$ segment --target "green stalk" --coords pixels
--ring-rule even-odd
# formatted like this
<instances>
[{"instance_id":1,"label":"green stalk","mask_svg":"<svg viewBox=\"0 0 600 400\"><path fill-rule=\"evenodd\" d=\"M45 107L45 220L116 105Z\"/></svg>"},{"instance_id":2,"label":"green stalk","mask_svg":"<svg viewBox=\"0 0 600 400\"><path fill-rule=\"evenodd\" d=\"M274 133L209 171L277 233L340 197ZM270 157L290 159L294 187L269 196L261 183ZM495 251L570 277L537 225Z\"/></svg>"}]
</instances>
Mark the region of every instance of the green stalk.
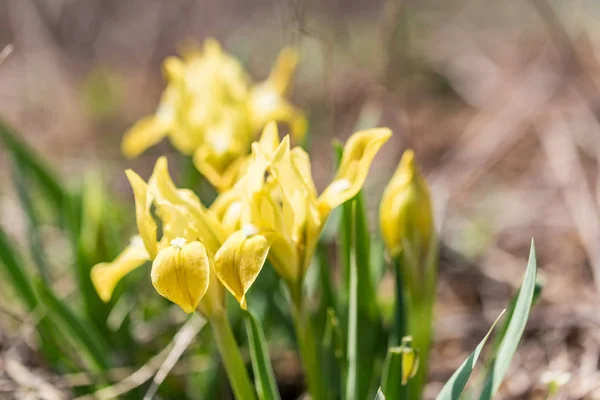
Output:
<instances>
[{"instance_id":1,"label":"green stalk","mask_svg":"<svg viewBox=\"0 0 600 400\"><path fill-rule=\"evenodd\" d=\"M413 304L411 311L408 316L409 320L410 333L413 338L413 348L418 351L419 359L419 365L415 376L409 382L410 399L417 400L422 398L422 394L427 377L429 356L432 339L432 322L433 306L432 302L425 298L417 298Z\"/></svg>"},{"instance_id":2,"label":"green stalk","mask_svg":"<svg viewBox=\"0 0 600 400\"><path fill-rule=\"evenodd\" d=\"M313 327L310 314L304 304L302 290L300 289L296 294L292 293L294 300L294 309L292 313L298 342L298 346L307 383L308 390L313 400L323 400L328 399L322 378L321 368L322 366L319 358L320 350L315 340Z\"/></svg>"},{"instance_id":3,"label":"green stalk","mask_svg":"<svg viewBox=\"0 0 600 400\"><path fill-rule=\"evenodd\" d=\"M355 210L356 202L350 203L351 211L350 216L351 222L349 226L350 246L349 278L348 325L347 360L347 372L345 394L347 400L355 400L359 397L358 392L358 383L359 379L358 372L358 347L358 276L356 255L357 251L356 246L356 234L354 229L356 220L355 215Z\"/></svg>"},{"instance_id":4,"label":"green stalk","mask_svg":"<svg viewBox=\"0 0 600 400\"><path fill-rule=\"evenodd\" d=\"M402 269L402 257L398 257L394 260L395 286L395 296L396 302L395 304L394 329L391 336L391 346L399 346L403 337L407 335L406 328L407 323L406 318L407 313L404 298L405 296L403 284Z\"/></svg>"},{"instance_id":5,"label":"green stalk","mask_svg":"<svg viewBox=\"0 0 600 400\"><path fill-rule=\"evenodd\" d=\"M210 324L213 331L214 338L221 356L230 383L236 400L255 400L256 398L253 385L250 380L246 366L241 356L230 325L227 316L217 316L210 319Z\"/></svg>"}]
</instances>

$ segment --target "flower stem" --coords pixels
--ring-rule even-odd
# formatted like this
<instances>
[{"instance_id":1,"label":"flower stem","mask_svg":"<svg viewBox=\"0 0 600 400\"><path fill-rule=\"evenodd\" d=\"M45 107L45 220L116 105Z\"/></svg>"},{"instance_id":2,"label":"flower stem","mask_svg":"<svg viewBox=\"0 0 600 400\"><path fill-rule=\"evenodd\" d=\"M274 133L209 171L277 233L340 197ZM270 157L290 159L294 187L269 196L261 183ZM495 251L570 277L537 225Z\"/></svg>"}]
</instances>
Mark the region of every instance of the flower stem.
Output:
<instances>
[{"instance_id":1,"label":"flower stem","mask_svg":"<svg viewBox=\"0 0 600 400\"><path fill-rule=\"evenodd\" d=\"M403 257L398 257L394 260L395 264L394 268L395 276L395 293L396 297L394 326L390 340L390 346L400 346L403 337L407 335L406 328L407 323L406 318L407 311L404 299L406 295L403 281L402 272L403 267L402 265Z\"/></svg>"},{"instance_id":2,"label":"flower stem","mask_svg":"<svg viewBox=\"0 0 600 400\"><path fill-rule=\"evenodd\" d=\"M294 299L294 309L292 313L298 342L298 346L307 383L308 390L313 400L323 400L327 399L326 393L322 378L321 363L319 359L320 352L316 342L310 314L304 305L303 296L300 289L300 293L296 295L291 295Z\"/></svg>"},{"instance_id":3,"label":"flower stem","mask_svg":"<svg viewBox=\"0 0 600 400\"><path fill-rule=\"evenodd\" d=\"M210 324L213 332L214 338L221 356L231 386L236 400L256 400L254 388L251 382L244 362L239 351L239 348L236 342L230 325L227 316L223 315L219 315L210 319Z\"/></svg>"}]
</instances>

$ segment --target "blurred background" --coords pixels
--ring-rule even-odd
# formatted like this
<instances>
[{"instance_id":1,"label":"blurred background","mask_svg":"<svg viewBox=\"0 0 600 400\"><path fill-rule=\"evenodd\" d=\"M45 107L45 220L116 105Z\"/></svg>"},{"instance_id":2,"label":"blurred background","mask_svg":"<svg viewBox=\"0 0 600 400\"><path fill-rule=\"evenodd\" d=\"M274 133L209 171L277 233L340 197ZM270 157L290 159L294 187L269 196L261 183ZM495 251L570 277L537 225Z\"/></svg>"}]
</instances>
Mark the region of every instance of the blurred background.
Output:
<instances>
[{"instance_id":1,"label":"blurred background","mask_svg":"<svg viewBox=\"0 0 600 400\"><path fill-rule=\"evenodd\" d=\"M162 60L187 42L201 43L206 37L216 37L227 51L239 58L256 82L265 78L280 49L291 45L300 48L301 59L291 100L306 111L310 120L310 151L317 188L322 189L332 177L332 139L344 140L362 124L389 126L395 134L375 161L365 188L375 231L378 202L403 150L412 147L431 185L441 239L443 244L431 374L426 397L432 397L486 331L522 279L531 238L535 238L544 291L530 321L505 385L506 398L535 398L541 375L547 370L571 372L566 398L598 398L600 394L600 337L597 288L600 284L600 36L598 29L600 5L597 1L494 0L329 0L219 1L163 0L1 0L0 15L0 118L12 125L67 183L84 181L114 200L114 218L131 223L119 225L117 238L126 238L134 233L132 194L122 170L132 168L146 178L159 154L176 154L165 140L136 160L125 160L118 149L123 132L140 117L154 111L164 84L160 71ZM56 376L29 343L31 323L15 303L10 286L0 280L0 399L32 384L32 376L59 396L86 382L75 374ZM10 156L0 150L0 223L16 242L25 243L29 234L28 221L11 181ZM75 284L64 269L72 260L62 233L42 224L42 239L50 262L57 266L53 287L67 299ZM141 342L181 326L181 314L170 313L157 323L135 326ZM297 379L299 368L294 356L283 352L276 360L277 375ZM201 370L202 360L189 356L174 375ZM145 356L137 355L139 366L167 344L159 340ZM391 290L394 282L383 280L381 293ZM119 375L125 377L134 371L125 369Z\"/></svg>"}]
</instances>

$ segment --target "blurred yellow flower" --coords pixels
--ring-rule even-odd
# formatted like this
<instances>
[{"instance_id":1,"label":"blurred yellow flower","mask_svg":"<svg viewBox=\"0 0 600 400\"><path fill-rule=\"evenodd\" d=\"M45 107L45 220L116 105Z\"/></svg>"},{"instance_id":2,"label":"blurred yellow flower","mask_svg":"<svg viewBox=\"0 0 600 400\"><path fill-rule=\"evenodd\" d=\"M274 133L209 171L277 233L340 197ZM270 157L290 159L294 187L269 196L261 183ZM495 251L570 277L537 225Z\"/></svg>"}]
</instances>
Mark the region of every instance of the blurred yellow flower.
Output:
<instances>
[{"instance_id":1,"label":"blurred yellow flower","mask_svg":"<svg viewBox=\"0 0 600 400\"><path fill-rule=\"evenodd\" d=\"M234 188L241 199L239 229L229 240L236 241L258 237L254 251L257 257L265 255L269 245L268 257L279 275L294 288L298 288L309 265L323 227L332 209L355 196L362 187L375 154L391 135L390 129L371 129L355 133L346 144L339 169L333 182L318 196L313 182L309 155L299 147L291 149L288 135L279 143L276 123L270 123L266 127L260 140L252 145L252 156L245 176L241 178ZM256 278L260 269L240 271L231 255L215 263L215 272L223 284L240 300Z\"/></svg>"},{"instance_id":2,"label":"blurred yellow flower","mask_svg":"<svg viewBox=\"0 0 600 400\"><path fill-rule=\"evenodd\" d=\"M102 300L109 301L116 285L123 276L148 261L152 261L151 281L158 293L178 305L189 314L198 308L208 316L224 312L224 294L223 287L212 270L215 263L223 264L220 258L231 259L243 274L262 269L269 245L257 237L230 235L234 228L222 222L222 218L237 227L234 216L227 217L205 208L195 194L189 190L176 188L169 175L166 158L162 157L157 160L152 176L147 183L134 172L128 170L127 175L134 190L139 237L111 263L101 263L92 268L91 279ZM157 224L152 213L154 212L162 230L162 238L157 239Z\"/></svg>"},{"instance_id":3,"label":"blurred yellow flower","mask_svg":"<svg viewBox=\"0 0 600 400\"><path fill-rule=\"evenodd\" d=\"M300 141L306 132L307 125L304 113L284 99L298 61L298 56L293 49L284 49L266 81L252 85L243 68L237 60L223 51L215 39L206 39L202 51L189 51L182 59L171 57L164 62L164 75L168 83L155 114L141 118L125 135L122 144L122 151L126 157L135 157L167 136L177 150L186 155L192 155L196 167L220 193L233 186L243 172L245 158L256 135L268 121L274 120L288 124L291 134Z\"/></svg>"},{"instance_id":4,"label":"blurred yellow flower","mask_svg":"<svg viewBox=\"0 0 600 400\"><path fill-rule=\"evenodd\" d=\"M392 256L398 255L402 249L409 247L415 257L422 257L427 254L433 239L433 214L428 186L414 160L414 154L413 150L406 150L396 170L384 192L380 206L380 225L384 241Z\"/></svg>"}]
</instances>

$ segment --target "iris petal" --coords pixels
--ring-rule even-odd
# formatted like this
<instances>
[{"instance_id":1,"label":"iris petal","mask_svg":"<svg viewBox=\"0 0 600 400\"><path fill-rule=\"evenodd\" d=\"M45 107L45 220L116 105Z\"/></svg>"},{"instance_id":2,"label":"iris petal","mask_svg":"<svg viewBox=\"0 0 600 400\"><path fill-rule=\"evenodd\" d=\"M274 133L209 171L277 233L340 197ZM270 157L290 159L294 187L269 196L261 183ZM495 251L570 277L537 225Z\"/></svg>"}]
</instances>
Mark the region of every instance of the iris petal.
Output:
<instances>
[{"instance_id":1,"label":"iris petal","mask_svg":"<svg viewBox=\"0 0 600 400\"><path fill-rule=\"evenodd\" d=\"M207 291L210 277L210 268L208 256L205 248L200 242L196 241L186 244L182 241L178 242L174 240L171 245L161 250L154 261L152 266L151 277L152 283L159 294L178 305L187 313L194 312L200 301Z\"/></svg>"},{"instance_id":2,"label":"iris petal","mask_svg":"<svg viewBox=\"0 0 600 400\"><path fill-rule=\"evenodd\" d=\"M151 259L154 259L157 253L157 227L150 210L153 199L151 195L149 195L148 186L144 180L131 170L126 170L126 174L128 178L134 193L135 201L136 218L138 230L148 253Z\"/></svg>"},{"instance_id":3,"label":"iris petal","mask_svg":"<svg viewBox=\"0 0 600 400\"><path fill-rule=\"evenodd\" d=\"M344 147L342 158L335 178L318 199L319 207L322 216L326 217L330 212L334 208L355 196L361 189L366 179L371 164L376 154L384 143L391 137L391 130L384 128L378 128L358 132L351 136Z\"/></svg>"},{"instance_id":4,"label":"iris petal","mask_svg":"<svg viewBox=\"0 0 600 400\"><path fill-rule=\"evenodd\" d=\"M107 263L99 263L92 267L91 272L91 280L100 298L105 302L110 301L115 288L118 283L123 277L149 260L149 255L138 236L132 242L114 261Z\"/></svg>"},{"instance_id":5,"label":"iris petal","mask_svg":"<svg viewBox=\"0 0 600 400\"><path fill-rule=\"evenodd\" d=\"M270 244L266 238L259 234L247 234L253 232L248 232L243 229L236 232L230 236L216 254L214 268L215 273L222 283L234 296L239 301L242 308L246 309L246 293L257 278L263 266L269 251Z\"/></svg>"}]
</instances>

